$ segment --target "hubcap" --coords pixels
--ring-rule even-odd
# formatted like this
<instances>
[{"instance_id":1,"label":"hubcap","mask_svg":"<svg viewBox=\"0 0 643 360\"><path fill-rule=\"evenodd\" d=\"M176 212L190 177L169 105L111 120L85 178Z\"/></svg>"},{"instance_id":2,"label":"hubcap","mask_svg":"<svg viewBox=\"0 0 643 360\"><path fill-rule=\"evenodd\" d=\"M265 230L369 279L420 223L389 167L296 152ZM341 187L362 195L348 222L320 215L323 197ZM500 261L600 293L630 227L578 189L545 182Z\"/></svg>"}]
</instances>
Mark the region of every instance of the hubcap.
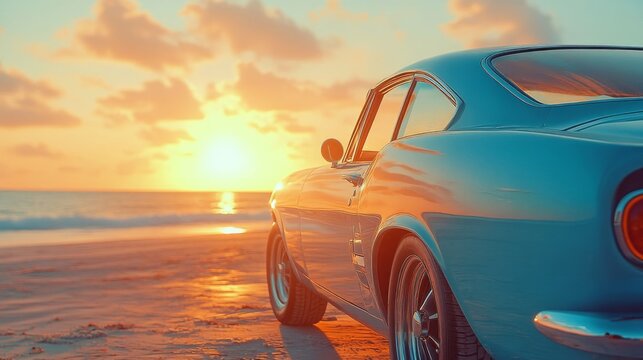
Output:
<instances>
[{"instance_id":1,"label":"hubcap","mask_svg":"<svg viewBox=\"0 0 643 360\"><path fill-rule=\"evenodd\" d=\"M396 293L394 316L395 341L398 358L439 360L440 336L438 309L431 282L427 271L419 257L412 255L407 258L400 270Z\"/></svg>"},{"instance_id":2,"label":"hubcap","mask_svg":"<svg viewBox=\"0 0 643 360\"><path fill-rule=\"evenodd\" d=\"M279 309L284 308L287 304L289 296L289 290L291 274L290 263L287 253L280 238L276 238L273 245L270 250L271 252L269 259L270 281L269 286L271 296L275 304Z\"/></svg>"},{"instance_id":3,"label":"hubcap","mask_svg":"<svg viewBox=\"0 0 643 360\"><path fill-rule=\"evenodd\" d=\"M428 320L428 315L423 310L417 310L413 315L413 325L412 323L414 337L415 336L423 340L428 339L430 322Z\"/></svg>"}]
</instances>

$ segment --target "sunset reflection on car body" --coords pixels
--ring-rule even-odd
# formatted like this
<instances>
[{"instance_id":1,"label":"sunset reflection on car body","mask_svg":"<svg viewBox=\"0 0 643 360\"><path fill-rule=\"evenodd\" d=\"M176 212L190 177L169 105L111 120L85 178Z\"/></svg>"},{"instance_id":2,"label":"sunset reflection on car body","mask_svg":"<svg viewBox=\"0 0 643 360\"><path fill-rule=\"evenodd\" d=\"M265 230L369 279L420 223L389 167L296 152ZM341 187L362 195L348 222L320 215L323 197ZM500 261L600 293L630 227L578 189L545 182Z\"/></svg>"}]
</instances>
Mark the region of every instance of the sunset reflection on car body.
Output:
<instances>
[{"instance_id":1,"label":"sunset reflection on car body","mask_svg":"<svg viewBox=\"0 0 643 360\"><path fill-rule=\"evenodd\" d=\"M434 57L409 66L371 88L346 150L336 139L324 141L320 150L330 165L299 171L285 178L271 196L273 226L268 240L267 277L273 311L282 324L309 325L321 320L327 302L389 338L393 359L477 359L521 357L527 359L592 359L603 356L643 357L643 321L640 316L643 297L643 239L640 231L643 221L643 48L588 46L545 46L471 50Z\"/></svg>"}]
</instances>

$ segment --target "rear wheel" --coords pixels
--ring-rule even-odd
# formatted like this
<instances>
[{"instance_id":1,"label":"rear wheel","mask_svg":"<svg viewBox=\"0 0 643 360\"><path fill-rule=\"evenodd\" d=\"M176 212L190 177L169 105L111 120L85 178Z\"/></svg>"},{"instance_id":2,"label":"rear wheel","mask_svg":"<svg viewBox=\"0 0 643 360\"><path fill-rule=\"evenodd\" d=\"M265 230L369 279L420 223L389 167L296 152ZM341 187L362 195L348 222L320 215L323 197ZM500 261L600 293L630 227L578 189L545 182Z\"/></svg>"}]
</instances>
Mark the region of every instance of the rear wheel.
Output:
<instances>
[{"instance_id":1,"label":"rear wheel","mask_svg":"<svg viewBox=\"0 0 643 360\"><path fill-rule=\"evenodd\" d=\"M327 304L326 300L306 287L298 281L295 275L283 241L278 231L269 238L267 247L266 262L267 278L270 300L273 311L277 319L284 324L289 325L311 325L319 322L322 318L325 312Z\"/></svg>"},{"instance_id":2,"label":"rear wheel","mask_svg":"<svg viewBox=\"0 0 643 360\"><path fill-rule=\"evenodd\" d=\"M407 236L401 243L395 255L389 284L388 313L390 336L391 355L393 359L452 359L467 360L490 359L489 355L480 344L470 327L438 265L421 240L413 236Z\"/></svg>"}]
</instances>

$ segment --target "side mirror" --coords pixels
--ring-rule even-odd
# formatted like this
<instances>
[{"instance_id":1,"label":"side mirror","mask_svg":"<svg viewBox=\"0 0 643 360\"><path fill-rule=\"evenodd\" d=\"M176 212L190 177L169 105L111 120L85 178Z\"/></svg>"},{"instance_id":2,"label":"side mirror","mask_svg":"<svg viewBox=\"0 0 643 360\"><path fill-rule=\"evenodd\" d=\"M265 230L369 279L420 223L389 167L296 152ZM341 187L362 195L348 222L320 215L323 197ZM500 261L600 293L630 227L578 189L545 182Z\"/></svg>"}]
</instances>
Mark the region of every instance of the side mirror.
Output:
<instances>
[{"instance_id":1,"label":"side mirror","mask_svg":"<svg viewBox=\"0 0 643 360\"><path fill-rule=\"evenodd\" d=\"M321 151L323 157L326 161L331 162L333 167L336 166L337 162L342 158L343 154L343 147L341 143L337 140L333 138L325 140L322 144Z\"/></svg>"}]
</instances>

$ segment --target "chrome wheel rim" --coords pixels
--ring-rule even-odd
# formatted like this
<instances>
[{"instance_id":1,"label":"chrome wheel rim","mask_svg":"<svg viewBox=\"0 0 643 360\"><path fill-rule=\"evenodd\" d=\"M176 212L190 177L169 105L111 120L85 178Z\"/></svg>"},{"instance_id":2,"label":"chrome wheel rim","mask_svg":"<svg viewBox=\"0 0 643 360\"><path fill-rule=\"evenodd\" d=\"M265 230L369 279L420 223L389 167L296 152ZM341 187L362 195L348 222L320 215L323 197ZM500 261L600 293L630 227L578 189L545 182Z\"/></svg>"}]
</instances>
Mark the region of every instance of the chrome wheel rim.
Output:
<instances>
[{"instance_id":1,"label":"chrome wheel rim","mask_svg":"<svg viewBox=\"0 0 643 360\"><path fill-rule=\"evenodd\" d=\"M284 308L287 304L289 296L289 290L291 274L292 274L288 256L282 241L280 238L276 238L271 250L270 258L270 284L269 284L271 296L276 306L280 309Z\"/></svg>"},{"instance_id":2,"label":"chrome wheel rim","mask_svg":"<svg viewBox=\"0 0 643 360\"><path fill-rule=\"evenodd\" d=\"M440 351L440 337L439 316L434 291L426 268L419 257L412 255L406 259L401 268L398 279L395 298L394 318L395 340L398 359L425 359L438 360Z\"/></svg>"}]
</instances>

